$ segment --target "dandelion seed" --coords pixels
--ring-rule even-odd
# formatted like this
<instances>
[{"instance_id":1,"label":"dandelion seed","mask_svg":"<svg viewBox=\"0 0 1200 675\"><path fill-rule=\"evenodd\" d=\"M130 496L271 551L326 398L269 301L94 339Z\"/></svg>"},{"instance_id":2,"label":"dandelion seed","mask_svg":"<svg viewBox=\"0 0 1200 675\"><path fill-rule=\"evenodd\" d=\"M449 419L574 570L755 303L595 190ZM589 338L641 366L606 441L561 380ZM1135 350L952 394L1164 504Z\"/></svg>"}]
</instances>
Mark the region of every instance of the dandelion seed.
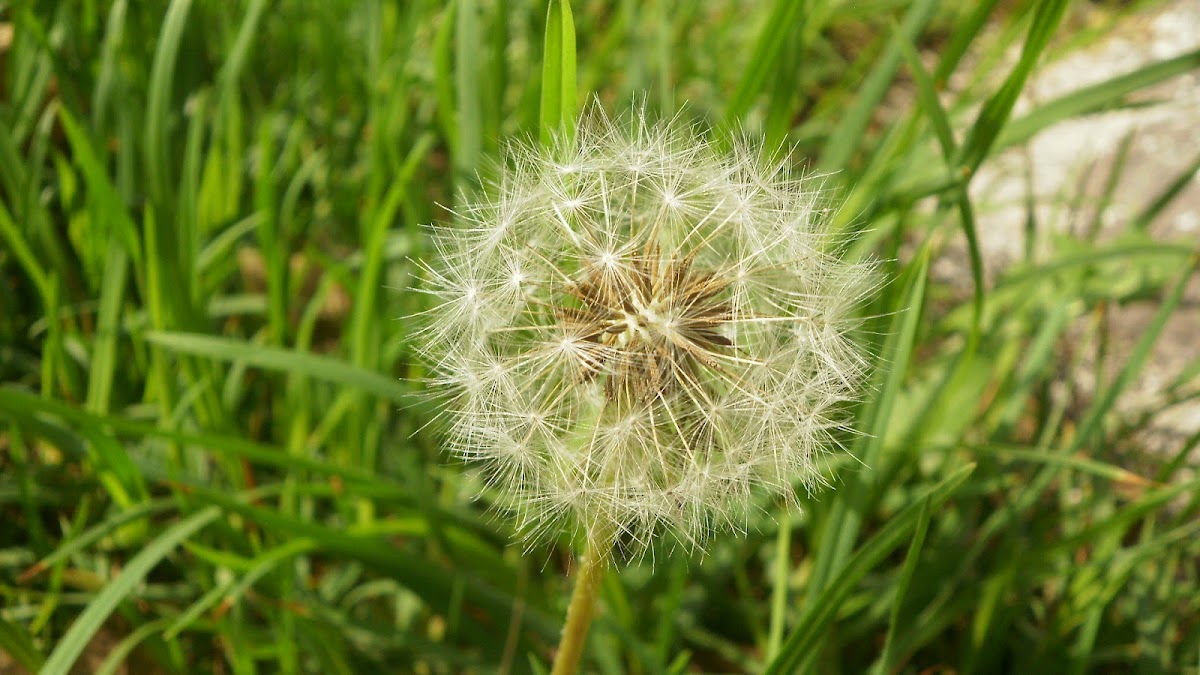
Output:
<instances>
[{"instance_id":1,"label":"dandelion seed","mask_svg":"<svg viewBox=\"0 0 1200 675\"><path fill-rule=\"evenodd\" d=\"M550 149L515 146L492 192L459 211L460 226L434 229L440 264L427 269L438 304L426 314L424 352L439 374L436 383L447 394L448 445L465 458L484 463L487 478L530 536L576 526L639 550L664 532L688 544L702 544L716 527L735 526L762 491L790 497L797 484L813 488L820 480L817 461L841 427L840 403L854 398L867 363L847 333L856 325L850 310L870 290L869 268L831 255L817 188L787 177L781 165L763 162L747 143L724 153L679 124L647 122L641 114L616 123L593 111L582 121L575 137Z\"/></svg>"}]
</instances>

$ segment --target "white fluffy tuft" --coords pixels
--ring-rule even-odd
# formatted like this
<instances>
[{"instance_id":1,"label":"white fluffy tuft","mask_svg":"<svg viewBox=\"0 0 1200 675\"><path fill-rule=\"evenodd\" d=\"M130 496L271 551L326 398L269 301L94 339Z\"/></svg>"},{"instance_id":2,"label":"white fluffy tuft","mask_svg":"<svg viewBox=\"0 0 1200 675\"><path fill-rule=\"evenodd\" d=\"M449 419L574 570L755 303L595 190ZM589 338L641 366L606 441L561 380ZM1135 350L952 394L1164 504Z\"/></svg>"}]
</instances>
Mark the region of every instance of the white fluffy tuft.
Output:
<instances>
[{"instance_id":1,"label":"white fluffy tuft","mask_svg":"<svg viewBox=\"0 0 1200 675\"><path fill-rule=\"evenodd\" d=\"M808 181L789 178L781 165L765 163L748 143L724 153L677 123L649 123L639 114L617 124L596 111L585 116L574 139L548 149L515 146L490 194L459 210L459 226L434 228L438 262L425 268L434 303L421 328L423 352L438 374L433 384L447 396L448 444L461 458L484 463L488 480L531 537L570 524L611 533L637 550L664 530L691 544L700 544L716 527L738 526L759 490L791 497L795 483L811 488L821 480L816 463L842 427L841 403L856 397L867 362L847 333L857 325L851 310L871 290L871 268L831 256L818 192Z\"/></svg>"}]
</instances>

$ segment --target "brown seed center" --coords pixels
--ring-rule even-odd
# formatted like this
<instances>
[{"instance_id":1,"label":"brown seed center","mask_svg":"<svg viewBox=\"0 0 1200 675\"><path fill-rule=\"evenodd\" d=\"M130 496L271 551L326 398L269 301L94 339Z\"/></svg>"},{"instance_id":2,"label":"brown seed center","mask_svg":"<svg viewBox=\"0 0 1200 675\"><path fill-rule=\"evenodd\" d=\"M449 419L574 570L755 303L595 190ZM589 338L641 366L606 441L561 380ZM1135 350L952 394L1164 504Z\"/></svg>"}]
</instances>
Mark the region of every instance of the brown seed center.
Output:
<instances>
[{"instance_id":1,"label":"brown seed center","mask_svg":"<svg viewBox=\"0 0 1200 675\"><path fill-rule=\"evenodd\" d=\"M721 371L720 360L734 347L721 328L731 317L730 303L723 297L729 282L712 273L694 270L692 256L662 259L655 248L602 267L595 265L583 268L572 282L563 287L563 305L556 314L569 333L591 346L580 359L584 378L605 377L605 392L610 401L642 402L686 388L701 388L701 368Z\"/></svg>"}]
</instances>

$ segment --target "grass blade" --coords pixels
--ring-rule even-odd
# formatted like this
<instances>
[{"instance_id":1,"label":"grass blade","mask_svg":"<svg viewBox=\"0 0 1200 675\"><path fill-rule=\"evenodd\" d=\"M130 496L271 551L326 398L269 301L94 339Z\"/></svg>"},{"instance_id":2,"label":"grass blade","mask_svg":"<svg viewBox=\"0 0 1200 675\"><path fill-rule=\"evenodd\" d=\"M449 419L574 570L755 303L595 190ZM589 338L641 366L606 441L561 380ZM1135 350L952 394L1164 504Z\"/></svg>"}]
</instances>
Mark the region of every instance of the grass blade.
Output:
<instances>
[{"instance_id":1,"label":"grass blade","mask_svg":"<svg viewBox=\"0 0 1200 675\"><path fill-rule=\"evenodd\" d=\"M831 173L844 169L853 157L876 108L890 88L902 57L901 39L913 43L932 18L938 5L938 0L918 0L909 9L900 28L876 62L870 73L859 89L853 105L845 114L824 145L819 166L822 173Z\"/></svg>"},{"instance_id":2,"label":"grass blade","mask_svg":"<svg viewBox=\"0 0 1200 675\"><path fill-rule=\"evenodd\" d=\"M1134 346L1127 361L1112 384L1096 399L1079 426L1078 431L1069 447L1067 452L1073 452L1087 445L1099 434L1104 417L1114 405L1118 397L1129 385L1146 364L1152 349L1168 320L1179 306L1190 279L1200 266L1200 251L1197 251L1173 288L1167 295L1156 313Z\"/></svg>"},{"instance_id":3,"label":"grass blade","mask_svg":"<svg viewBox=\"0 0 1200 675\"><path fill-rule=\"evenodd\" d=\"M254 559L252 568L238 581L216 586L193 604L171 623L163 633L164 640L170 640L186 629L199 618L201 614L221 600L227 605L235 603L252 585L278 565L298 556L303 555L316 548L316 543L308 539L293 539L278 547L262 553Z\"/></svg>"},{"instance_id":4,"label":"grass blade","mask_svg":"<svg viewBox=\"0 0 1200 675\"><path fill-rule=\"evenodd\" d=\"M72 159L82 172L88 188L88 195L97 213L103 214L111 230L109 237L121 242L134 264L141 264L142 254L137 228L110 177L93 142L72 114L64 107L59 109L58 117L71 148Z\"/></svg>"},{"instance_id":5,"label":"grass blade","mask_svg":"<svg viewBox=\"0 0 1200 675\"><path fill-rule=\"evenodd\" d=\"M456 158L458 170L466 177L479 168L479 160L482 153L482 86L480 80L481 71L479 59L480 48L483 43L479 28L479 9L475 0L457 0L455 35L456 40L455 61L456 117L458 129L458 142ZM505 17L498 17L496 21L503 21Z\"/></svg>"},{"instance_id":6,"label":"grass blade","mask_svg":"<svg viewBox=\"0 0 1200 675\"><path fill-rule=\"evenodd\" d=\"M121 602L129 596L155 566L181 543L217 518L220 512L215 506L202 510L173 525L148 544L126 564L118 576L95 597L58 643L41 670L39 675L69 675L74 663L95 634Z\"/></svg>"},{"instance_id":7,"label":"grass blade","mask_svg":"<svg viewBox=\"0 0 1200 675\"><path fill-rule=\"evenodd\" d=\"M782 640L788 599L789 581L791 570L791 548L792 526L790 513L786 508L780 516L779 529L776 540L776 550L774 556L774 586L772 593L771 609L766 656L768 660L773 659L778 653Z\"/></svg>"},{"instance_id":8,"label":"grass blade","mask_svg":"<svg viewBox=\"0 0 1200 675\"><path fill-rule=\"evenodd\" d=\"M110 239L102 283L96 333L92 351L87 392L87 407L91 412L104 413L109 410L117 362L118 326L127 273L128 255L115 237Z\"/></svg>"},{"instance_id":9,"label":"grass blade","mask_svg":"<svg viewBox=\"0 0 1200 675\"><path fill-rule=\"evenodd\" d=\"M175 68L192 0L173 0L168 6L158 38L148 89L146 106L145 151L146 178L150 193L161 209L170 204L169 189L175 172L170 169L168 134L170 101L175 75Z\"/></svg>"},{"instance_id":10,"label":"grass blade","mask_svg":"<svg viewBox=\"0 0 1200 675\"><path fill-rule=\"evenodd\" d=\"M968 17L957 25L958 29L948 43L940 51L940 58L933 75L934 81L939 88L943 87L952 73L968 50L976 40L981 31L989 24L988 19L995 7L999 4L999 0L982 0L973 4L972 9Z\"/></svg>"},{"instance_id":11,"label":"grass blade","mask_svg":"<svg viewBox=\"0 0 1200 675\"><path fill-rule=\"evenodd\" d=\"M823 631L836 615L842 602L861 578L896 548L927 516L929 510L936 509L949 499L974 470L976 465L972 464L960 468L941 482L929 489L926 494L900 511L874 536L849 559L829 585L823 588L815 602L810 603L793 631L786 640L777 658L769 664L764 672L768 675L777 675L796 672L801 661L812 654Z\"/></svg>"},{"instance_id":12,"label":"grass blade","mask_svg":"<svg viewBox=\"0 0 1200 675\"><path fill-rule=\"evenodd\" d=\"M773 8L755 42L754 51L749 64L726 108L725 115L726 124L733 124L742 119L749 110L754 100L765 88L769 75L776 70L788 36L799 28L798 23L803 20L811 0L776 0Z\"/></svg>"},{"instance_id":13,"label":"grass blade","mask_svg":"<svg viewBox=\"0 0 1200 675\"><path fill-rule=\"evenodd\" d=\"M236 339L199 334L162 331L148 331L145 336L147 341L174 352L206 357L229 362L240 362L266 369L305 375L321 381L352 387L394 402L410 401L412 396L411 390L397 380L334 358L280 348L251 344Z\"/></svg>"},{"instance_id":14,"label":"grass blade","mask_svg":"<svg viewBox=\"0 0 1200 675\"><path fill-rule=\"evenodd\" d=\"M1042 106L1015 120L1004 129L997 143L998 147L1005 148L1022 143L1041 131L1063 120L1116 107L1130 94L1173 77L1193 71L1200 67L1200 49L1171 59L1155 62L1131 72L1069 93Z\"/></svg>"},{"instance_id":15,"label":"grass blade","mask_svg":"<svg viewBox=\"0 0 1200 675\"><path fill-rule=\"evenodd\" d=\"M324 552L355 560L386 574L418 595L432 608L449 608L455 584L465 583L465 596L469 603L491 616L495 622L512 615L514 599L503 592L483 582L476 576L464 577L385 542L380 535L372 534L361 535L337 530L297 517L249 505L220 492L189 485L188 490L193 496L254 521L264 528L288 537L309 539ZM530 627L545 636L554 636L559 625L538 608L526 605L523 614ZM476 628L482 628L487 622L472 621ZM491 629L504 633L493 621Z\"/></svg>"},{"instance_id":16,"label":"grass blade","mask_svg":"<svg viewBox=\"0 0 1200 675\"><path fill-rule=\"evenodd\" d=\"M43 666L44 658L37 649L29 635L24 629L0 616L0 650L7 654L19 666L29 671L37 671Z\"/></svg>"},{"instance_id":17,"label":"grass blade","mask_svg":"<svg viewBox=\"0 0 1200 675\"><path fill-rule=\"evenodd\" d=\"M961 148L957 163L967 177L973 175L990 151L1003 130L1024 85L1046 47L1065 11L1067 0L1047 0L1036 5L1035 13L1018 62L1002 85L985 103Z\"/></svg>"},{"instance_id":18,"label":"grass blade","mask_svg":"<svg viewBox=\"0 0 1200 675\"><path fill-rule=\"evenodd\" d=\"M921 61L916 47L905 31L897 26L893 26L893 39L898 47L902 56L917 87L918 101L923 111L930 121L944 158L949 162L956 152L956 144L951 127L949 118L940 100L933 80Z\"/></svg>"},{"instance_id":19,"label":"grass blade","mask_svg":"<svg viewBox=\"0 0 1200 675\"><path fill-rule=\"evenodd\" d=\"M913 352L918 324L923 308L930 261L930 248L926 246L913 266L890 329L884 351L886 362L891 365L881 384L877 398L863 416L867 433L856 446L854 454L868 467L877 466L883 439ZM823 590L834 569L839 569L850 554L861 527L863 516L863 507L869 488L865 475L838 493L830 516L823 528L806 599L806 606L811 607Z\"/></svg>"},{"instance_id":20,"label":"grass blade","mask_svg":"<svg viewBox=\"0 0 1200 675\"><path fill-rule=\"evenodd\" d=\"M1196 176L1200 171L1200 154L1198 154L1187 167L1156 196L1148 205L1131 220L1130 228L1141 230L1146 230L1155 219L1185 190L1196 180Z\"/></svg>"},{"instance_id":21,"label":"grass blade","mask_svg":"<svg viewBox=\"0 0 1200 675\"><path fill-rule=\"evenodd\" d=\"M894 667L895 655L895 635L901 620L901 611L907 590L910 584L919 561L919 555L925 539L929 522L929 500L923 503L912 540L908 549L903 566L896 583L888 628L882 653L876 664L874 672L880 675L891 672Z\"/></svg>"},{"instance_id":22,"label":"grass blade","mask_svg":"<svg viewBox=\"0 0 1200 675\"><path fill-rule=\"evenodd\" d=\"M540 138L543 145L550 145L557 134L562 133L569 137L573 136L577 116L576 61L575 28L569 0L549 0L543 48L542 88L540 114Z\"/></svg>"},{"instance_id":23,"label":"grass blade","mask_svg":"<svg viewBox=\"0 0 1200 675\"><path fill-rule=\"evenodd\" d=\"M17 583L25 583L49 569L60 561L68 559L116 531L124 525L142 518L167 512L175 505L174 499L161 499L137 504L116 513L59 545L52 553L31 566L17 577Z\"/></svg>"}]
</instances>

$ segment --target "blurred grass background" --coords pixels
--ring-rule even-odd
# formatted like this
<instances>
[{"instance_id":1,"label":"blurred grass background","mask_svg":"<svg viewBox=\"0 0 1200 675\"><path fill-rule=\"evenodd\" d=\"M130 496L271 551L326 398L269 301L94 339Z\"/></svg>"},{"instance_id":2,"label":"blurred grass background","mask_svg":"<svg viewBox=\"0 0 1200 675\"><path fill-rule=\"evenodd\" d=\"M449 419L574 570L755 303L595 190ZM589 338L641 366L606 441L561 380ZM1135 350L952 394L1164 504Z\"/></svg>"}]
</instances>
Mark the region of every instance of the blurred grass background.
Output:
<instances>
[{"instance_id":1,"label":"blurred grass background","mask_svg":"<svg viewBox=\"0 0 1200 675\"><path fill-rule=\"evenodd\" d=\"M878 257L890 282L864 311L879 367L849 449L829 460L837 489L809 498L801 514L768 503L746 533L718 536L704 557L663 550L608 577L587 660L588 672L968 673L1200 672L1200 483L1188 458L1200 437L1152 453L1136 441L1142 424L1113 415L1198 266L1196 242L1155 242L1144 230L1189 176L1170 176L1119 236L1067 239L985 279L969 180L1001 151L1064 119L1133 104L1145 87L1200 68L1200 51L1154 64L1013 115L1015 101L1035 69L1099 39L1112 24L1155 3L1038 1L581 0L227 1L28 0L0 3L0 565L0 673L538 672L549 659L565 611L570 540L524 554L468 469L441 452L427 424L436 411L413 396L423 369L411 360L407 316L423 307L410 260L424 254L422 223L445 219L509 138L535 138L592 94L612 113L641 100L653 114L682 114L715 129L743 126L792 151L797 168L822 173L837 229L857 236L845 255ZM1104 360L1106 308L1148 297L1161 302L1128 360ZM966 255L972 273L969 285L930 279L932 262ZM1177 399L1200 397L1200 357L1165 387ZM1073 390L1080 369L1099 369L1091 396ZM1026 235L1048 227L1030 208ZM913 94L913 106L891 101L898 86Z\"/></svg>"}]
</instances>

